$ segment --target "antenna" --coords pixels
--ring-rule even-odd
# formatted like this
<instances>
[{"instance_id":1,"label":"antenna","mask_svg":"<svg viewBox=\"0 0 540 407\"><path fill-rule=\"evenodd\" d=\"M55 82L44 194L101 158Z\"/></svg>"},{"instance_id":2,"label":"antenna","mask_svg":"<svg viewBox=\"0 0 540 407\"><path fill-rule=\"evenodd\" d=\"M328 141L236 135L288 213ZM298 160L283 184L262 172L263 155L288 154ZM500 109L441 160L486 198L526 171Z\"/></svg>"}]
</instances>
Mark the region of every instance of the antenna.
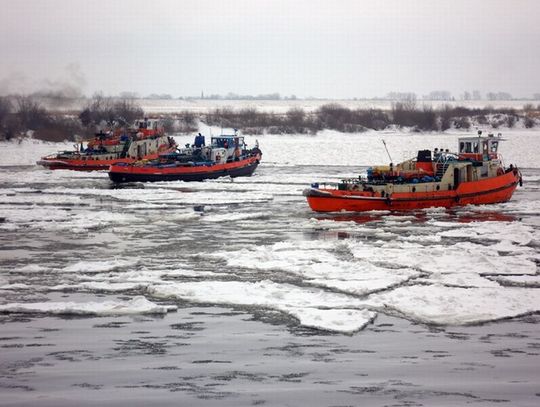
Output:
<instances>
[{"instance_id":1,"label":"antenna","mask_svg":"<svg viewBox=\"0 0 540 407\"><path fill-rule=\"evenodd\" d=\"M391 163L393 162L393 161L387 148L387 146L383 138L382 141L382 142L384 146L389 158Z\"/></svg>"}]
</instances>

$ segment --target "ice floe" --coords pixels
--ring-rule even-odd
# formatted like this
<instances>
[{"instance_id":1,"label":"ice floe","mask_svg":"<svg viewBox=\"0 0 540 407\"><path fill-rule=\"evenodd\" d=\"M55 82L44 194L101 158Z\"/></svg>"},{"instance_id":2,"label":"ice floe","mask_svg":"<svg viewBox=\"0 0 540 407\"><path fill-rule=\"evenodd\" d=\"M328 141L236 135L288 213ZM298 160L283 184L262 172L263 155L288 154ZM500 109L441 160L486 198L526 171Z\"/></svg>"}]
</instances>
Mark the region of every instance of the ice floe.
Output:
<instances>
[{"instance_id":1,"label":"ice floe","mask_svg":"<svg viewBox=\"0 0 540 407\"><path fill-rule=\"evenodd\" d=\"M10 165L33 164L41 155L72 146L25 141L21 145L0 143L3 150L0 195L0 226L6 245L0 256L0 288L8 299L37 294L41 297L59 298L58 290L96 300L78 303L65 302L13 303L0 305L0 312L90 314L97 315L163 312L169 309L138 296L131 300L98 302L99 296L117 293L127 297L138 295L190 303L215 304L276 310L288 315L301 325L343 333L361 330L381 312L431 324L469 324L513 317L539 311L539 273L540 255L538 170L524 170L525 183L508 203L484 206L469 206L449 211L438 207L407 215L382 211L363 214L315 214L310 211L300 191L314 181L334 183L343 178L359 176L370 165L388 161L378 132L349 135L326 131L316 136L293 136L263 135L258 138L265 156L253 177L202 182L166 182L127 185L116 190L104 172L49 171L35 166L21 169ZM383 135L395 158L408 157L417 147L455 147L459 133L421 135L393 132ZM538 133L511 132L503 153L521 167L538 167L537 159L522 153L522 146L537 143Z\"/></svg>"},{"instance_id":2,"label":"ice floe","mask_svg":"<svg viewBox=\"0 0 540 407\"><path fill-rule=\"evenodd\" d=\"M137 261L118 259L110 259L112 260L100 261L80 261L73 264L67 266L62 269L63 272L72 273L103 273L113 271L119 269L123 269L137 266Z\"/></svg>"},{"instance_id":3,"label":"ice floe","mask_svg":"<svg viewBox=\"0 0 540 407\"><path fill-rule=\"evenodd\" d=\"M334 309L304 308L295 308L291 307L286 311L291 315L297 318L301 325L308 327L343 333L352 333L362 329L376 318L376 313L368 310L348 309Z\"/></svg>"},{"instance_id":4,"label":"ice floe","mask_svg":"<svg viewBox=\"0 0 540 407\"><path fill-rule=\"evenodd\" d=\"M260 246L249 249L243 249L238 252L222 251L213 253L208 256L225 260L230 268L237 270L242 268L264 270L279 270L291 274L300 276L309 284L331 288L359 295L387 288L398 284L420 275L418 271L408 268L383 268L364 260L347 259L347 256L351 257L347 245L334 242L307 241L309 242L279 243L269 246Z\"/></svg>"},{"instance_id":5,"label":"ice floe","mask_svg":"<svg viewBox=\"0 0 540 407\"><path fill-rule=\"evenodd\" d=\"M75 302L47 302L25 303L10 303L0 305L0 312L5 313L27 313L79 315L118 315L141 314L164 314L171 311L175 311L176 307L167 305L159 305L146 299L144 296L137 296L130 300L124 301L83 302L79 303Z\"/></svg>"},{"instance_id":6,"label":"ice floe","mask_svg":"<svg viewBox=\"0 0 540 407\"><path fill-rule=\"evenodd\" d=\"M263 281L254 283L235 281L207 281L203 282L190 282L153 285L148 288L148 293L158 298L179 299L201 303L223 304L262 307L278 310L297 317L301 322L320 329L344 332L349 332L361 329L374 318L375 314L365 308L360 300L345 295L312 288L306 288L285 284L279 284L269 281Z\"/></svg>"},{"instance_id":7,"label":"ice floe","mask_svg":"<svg viewBox=\"0 0 540 407\"><path fill-rule=\"evenodd\" d=\"M416 321L433 324L454 325L480 323L518 316L540 311L540 297L537 289L514 288L510 287L488 288L460 288L434 284L435 285L424 285L404 286L385 293L373 294L368 302L372 306L381 310L393 310L399 314Z\"/></svg>"},{"instance_id":8,"label":"ice floe","mask_svg":"<svg viewBox=\"0 0 540 407\"><path fill-rule=\"evenodd\" d=\"M515 276L502 276L492 277L492 279L498 282L502 285L507 285L527 287L533 287L540 288L540 275L517 275Z\"/></svg>"},{"instance_id":9,"label":"ice floe","mask_svg":"<svg viewBox=\"0 0 540 407\"><path fill-rule=\"evenodd\" d=\"M88 291L111 292L118 292L134 290L140 290L146 288L147 284L142 283L130 282L119 283L107 281L94 281L90 282L86 282L77 284L66 284L53 286L49 288L52 291L63 291L67 290Z\"/></svg>"}]
</instances>

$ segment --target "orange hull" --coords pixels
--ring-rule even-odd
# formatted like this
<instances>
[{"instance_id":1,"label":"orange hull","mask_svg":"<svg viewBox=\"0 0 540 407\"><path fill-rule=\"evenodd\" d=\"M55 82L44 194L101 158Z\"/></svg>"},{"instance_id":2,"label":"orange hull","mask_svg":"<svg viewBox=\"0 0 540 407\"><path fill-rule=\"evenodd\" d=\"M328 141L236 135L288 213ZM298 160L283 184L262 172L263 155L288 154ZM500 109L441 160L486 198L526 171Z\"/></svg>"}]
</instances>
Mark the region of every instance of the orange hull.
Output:
<instances>
[{"instance_id":1,"label":"orange hull","mask_svg":"<svg viewBox=\"0 0 540 407\"><path fill-rule=\"evenodd\" d=\"M395 193L388 197L374 196L371 192L355 191L345 191L329 189L312 189L307 192L307 201L312 210L319 212L329 212L348 211L357 212L378 210L406 211L434 207L443 207L448 208L457 206L499 203L509 201L520 180L518 172L509 172L499 176L482 180L461 183L456 190L427 192Z\"/></svg>"},{"instance_id":2,"label":"orange hull","mask_svg":"<svg viewBox=\"0 0 540 407\"><path fill-rule=\"evenodd\" d=\"M53 170L60 169L66 169L80 171L85 171L108 170L111 165L121 163L131 164L139 160L131 158L93 159L92 155L87 155L77 159L44 158L36 163ZM144 159L150 160L158 158L160 154L166 154L175 151L176 147L171 147L173 148L160 149L159 153L144 155Z\"/></svg>"},{"instance_id":3,"label":"orange hull","mask_svg":"<svg viewBox=\"0 0 540 407\"><path fill-rule=\"evenodd\" d=\"M176 180L183 181L202 181L208 179L213 179L225 176L237 177L238 176L250 176L257 167L261 159L261 155L256 155L241 160L228 163L208 165L188 166L177 166L133 165L114 165L109 168L109 178L115 182L139 182L172 181Z\"/></svg>"}]
</instances>

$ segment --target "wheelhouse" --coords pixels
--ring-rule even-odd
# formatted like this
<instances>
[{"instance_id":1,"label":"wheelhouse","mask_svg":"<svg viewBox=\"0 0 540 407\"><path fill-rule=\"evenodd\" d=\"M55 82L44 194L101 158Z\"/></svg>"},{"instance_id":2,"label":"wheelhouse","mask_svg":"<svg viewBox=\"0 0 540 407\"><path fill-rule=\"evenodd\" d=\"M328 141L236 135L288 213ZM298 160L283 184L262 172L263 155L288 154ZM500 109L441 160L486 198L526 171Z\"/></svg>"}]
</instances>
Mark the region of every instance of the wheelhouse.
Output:
<instances>
[{"instance_id":1,"label":"wheelhouse","mask_svg":"<svg viewBox=\"0 0 540 407\"><path fill-rule=\"evenodd\" d=\"M211 145L214 147L224 148L226 149L233 148L237 148L244 149L246 144L243 136L231 135L222 135L218 137L211 137Z\"/></svg>"},{"instance_id":2,"label":"wheelhouse","mask_svg":"<svg viewBox=\"0 0 540 407\"><path fill-rule=\"evenodd\" d=\"M160 126L160 121L157 119L139 119L135 121L134 126L136 129L140 129L157 130Z\"/></svg>"},{"instance_id":3,"label":"wheelhouse","mask_svg":"<svg viewBox=\"0 0 540 407\"><path fill-rule=\"evenodd\" d=\"M501 140L501 133L496 137L492 134L488 134L488 136L482 136L480 131L477 137L467 137L458 139L459 151L459 157L462 159L468 159L478 161L486 161L499 158L498 155L498 148Z\"/></svg>"}]
</instances>

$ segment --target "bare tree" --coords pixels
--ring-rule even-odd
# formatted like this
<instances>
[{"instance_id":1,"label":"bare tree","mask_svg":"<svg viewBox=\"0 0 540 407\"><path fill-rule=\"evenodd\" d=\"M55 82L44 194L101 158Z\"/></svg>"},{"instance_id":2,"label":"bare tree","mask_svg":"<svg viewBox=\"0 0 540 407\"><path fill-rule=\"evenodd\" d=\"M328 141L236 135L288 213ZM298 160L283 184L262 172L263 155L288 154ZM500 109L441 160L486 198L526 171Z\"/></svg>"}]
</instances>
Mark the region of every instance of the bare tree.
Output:
<instances>
[{"instance_id":1,"label":"bare tree","mask_svg":"<svg viewBox=\"0 0 540 407\"><path fill-rule=\"evenodd\" d=\"M451 92L444 90L435 90L437 91L432 91L424 98L428 100L444 101L448 101L452 99L452 97Z\"/></svg>"},{"instance_id":2,"label":"bare tree","mask_svg":"<svg viewBox=\"0 0 540 407\"><path fill-rule=\"evenodd\" d=\"M303 126L305 121L306 115L305 111L300 108L296 107L288 110L286 114L287 120L289 125L299 128Z\"/></svg>"},{"instance_id":3,"label":"bare tree","mask_svg":"<svg viewBox=\"0 0 540 407\"><path fill-rule=\"evenodd\" d=\"M114 120L118 120L127 124L131 124L138 118L144 117L144 112L142 108L132 99L123 99L116 101L113 105L112 110L114 114L115 118Z\"/></svg>"},{"instance_id":4,"label":"bare tree","mask_svg":"<svg viewBox=\"0 0 540 407\"><path fill-rule=\"evenodd\" d=\"M8 97L0 97L0 138L4 138L5 140L9 140L13 137L13 133L16 131L15 127L16 121L13 116L12 111L13 107L11 101Z\"/></svg>"},{"instance_id":5,"label":"bare tree","mask_svg":"<svg viewBox=\"0 0 540 407\"><path fill-rule=\"evenodd\" d=\"M96 93L79 115L80 122L86 127L97 126L103 121L110 125L115 122L119 122L123 124L131 124L135 119L144 117L144 112L140 106L132 99L125 99L115 100L109 97L105 97L100 93Z\"/></svg>"},{"instance_id":6,"label":"bare tree","mask_svg":"<svg viewBox=\"0 0 540 407\"><path fill-rule=\"evenodd\" d=\"M45 126L49 121L47 111L37 102L32 98L28 96L18 96L16 99L16 113L22 127L26 129L35 130Z\"/></svg>"},{"instance_id":7,"label":"bare tree","mask_svg":"<svg viewBox=\"0 0 540 407\"><path fill-rule=\"evenodd\" d=\"M0 97L0 127L4 127L5 126L5 122L9 114L11 114L13 106L9 98L7 97Z\"/></svg>"}]
</instances>

